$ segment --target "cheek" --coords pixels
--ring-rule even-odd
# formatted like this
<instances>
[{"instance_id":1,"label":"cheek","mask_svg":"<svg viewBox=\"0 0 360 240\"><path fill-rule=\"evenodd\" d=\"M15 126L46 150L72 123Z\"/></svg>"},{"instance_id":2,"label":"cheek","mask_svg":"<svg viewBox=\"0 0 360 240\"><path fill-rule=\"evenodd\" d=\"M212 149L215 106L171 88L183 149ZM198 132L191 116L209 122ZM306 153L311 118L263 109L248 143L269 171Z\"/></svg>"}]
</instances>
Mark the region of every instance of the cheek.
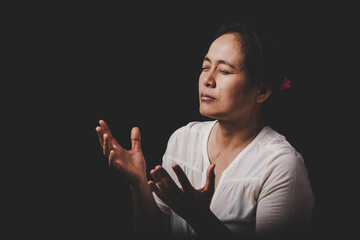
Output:
<instances>
[{"instance_id":1,"label":"cheek","mask_svg":"<svg viewBox=\"0 0 360 240\"><path fill-rule=\"evenodd\" d=\"M229 100L235 100L239 98L242 94L241 89L239 89L239 86L231 85L227 85L229 86L224 86L219 88L219 92L221 97L222 95L224 99Z\"/></svg>"},{"instance_id":2,"label":"cheek","mask_svg":"<svg viewBox=\"0 0 360 240\"><path fill-rule=\"evenodd\" d=\"M223 100L224 100L223 104L225 104L231 107L236 106L234 107L239 107L243 105L247 105L248 104L250 99L250 95L248 91L242 86L236 85L230 85L232 86L228 86L225 88L219 88L219 93L224 97Z\"/></svg>"}]
</instances>

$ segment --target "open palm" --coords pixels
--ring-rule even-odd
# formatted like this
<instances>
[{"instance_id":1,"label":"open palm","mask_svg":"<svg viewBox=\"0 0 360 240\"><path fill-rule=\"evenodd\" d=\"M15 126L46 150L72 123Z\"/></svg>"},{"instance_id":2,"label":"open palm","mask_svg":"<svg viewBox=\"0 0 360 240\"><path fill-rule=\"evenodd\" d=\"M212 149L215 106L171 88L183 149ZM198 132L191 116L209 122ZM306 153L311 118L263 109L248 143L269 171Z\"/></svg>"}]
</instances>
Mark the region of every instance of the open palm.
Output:
<instances>
[{"instance_id":1,"label":"open palm","mask_svg":"<svg viewBox=\"0 0 360 240\"><path fill-rule=\"evenodd\" d=\"M134 127L131 132L131 136L132 148L129 150L124 149L115 139L111 133L107 124L103 120L99 120L100 126L96 127L96 130L98 134L100 143L103 150L103 154L108 158L109 165L112 166L121 173L124 179L128 181L130 185L134 186L142 181L146 178L146 165L144 157L142 152L140 140L140 131L138 127Z\"/></svg>"},{"instance_id":2,"label":"open palm","mask_svg":"<svg viewBox=\"0 0 360 240\"><path fill-rule=\"evenodd\" d=\"M212 164L208 167L206 175L206 181L204 187L196 189L192 186L184 172L178 164L174 164L172 167L176 174L179 181L183 188L179 188L171 177L163 167L158 166L150 172L154 180L148 183L153 191L157 194L157 196L176 212L179 215L185 219L189 219L195 214L203 213L209 210L211 200L214 192L215 178L214 172L215 164Z\"/></svg>"}]
</instances>

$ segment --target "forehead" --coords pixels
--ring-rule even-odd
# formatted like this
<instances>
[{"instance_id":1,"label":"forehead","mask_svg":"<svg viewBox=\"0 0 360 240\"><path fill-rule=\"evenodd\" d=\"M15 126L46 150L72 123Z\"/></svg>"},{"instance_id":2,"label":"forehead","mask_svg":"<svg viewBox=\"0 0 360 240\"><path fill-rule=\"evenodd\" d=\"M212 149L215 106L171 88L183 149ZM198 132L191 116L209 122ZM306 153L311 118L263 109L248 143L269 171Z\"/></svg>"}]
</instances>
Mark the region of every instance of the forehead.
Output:
<instances>
[{"instance_id":1,"label":"forehead","mask_svg":"<svg viewBox=\"0 0 360 240\"><path fill-rule=\"evenodd\" d=\"M240 37L233 34L229 33L221 36L215 40L214 41L211 45L206 56L207 57L213 62L216 61L221 60L225 60L235 65L241 65L243 57L243 55L240 43L238 39Z\"/></svg>"}]
</instances>

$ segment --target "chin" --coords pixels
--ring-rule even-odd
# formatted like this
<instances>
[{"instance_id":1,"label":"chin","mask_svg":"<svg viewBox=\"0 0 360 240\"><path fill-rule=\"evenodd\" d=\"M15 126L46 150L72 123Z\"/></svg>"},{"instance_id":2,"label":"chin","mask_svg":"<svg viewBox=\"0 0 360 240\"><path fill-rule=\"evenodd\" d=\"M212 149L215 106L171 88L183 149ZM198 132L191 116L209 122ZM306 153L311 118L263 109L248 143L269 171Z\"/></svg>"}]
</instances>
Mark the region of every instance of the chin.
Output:
<instances>
[{"instance_id":1,"label":"chin","mask_svg":"<svg viewBox=\"0 0 360 240\"><path fill-rule=\"evenodd\" d=\"M219 115L218 112L214 111L212 111L209 109L204 109L200 107L199 110L200 114L203 116L214 119L218 119Z\"/></svg>"}]
</instances>

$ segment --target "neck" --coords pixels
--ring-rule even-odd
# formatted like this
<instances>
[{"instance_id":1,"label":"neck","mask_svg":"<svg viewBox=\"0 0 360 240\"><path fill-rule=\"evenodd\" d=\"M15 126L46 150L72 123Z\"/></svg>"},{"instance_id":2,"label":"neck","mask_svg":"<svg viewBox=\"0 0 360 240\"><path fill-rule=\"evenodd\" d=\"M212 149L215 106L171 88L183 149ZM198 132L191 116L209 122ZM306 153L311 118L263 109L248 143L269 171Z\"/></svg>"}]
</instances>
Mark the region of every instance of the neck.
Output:
<instances>
[{"instance_id":1,"label":"neck","mask_svg":"<svg viewBox=\"0 0 360 240\"><path fill-rule=\"evenodd\" d=\"M245 146L251 142L254 139L264 126L260 119L253 119L245 123L241 121L228 121L218 120L218 123L216 127L215 136L218 144L224 148L236 148Z\"/></svg>"}]
</instances>

